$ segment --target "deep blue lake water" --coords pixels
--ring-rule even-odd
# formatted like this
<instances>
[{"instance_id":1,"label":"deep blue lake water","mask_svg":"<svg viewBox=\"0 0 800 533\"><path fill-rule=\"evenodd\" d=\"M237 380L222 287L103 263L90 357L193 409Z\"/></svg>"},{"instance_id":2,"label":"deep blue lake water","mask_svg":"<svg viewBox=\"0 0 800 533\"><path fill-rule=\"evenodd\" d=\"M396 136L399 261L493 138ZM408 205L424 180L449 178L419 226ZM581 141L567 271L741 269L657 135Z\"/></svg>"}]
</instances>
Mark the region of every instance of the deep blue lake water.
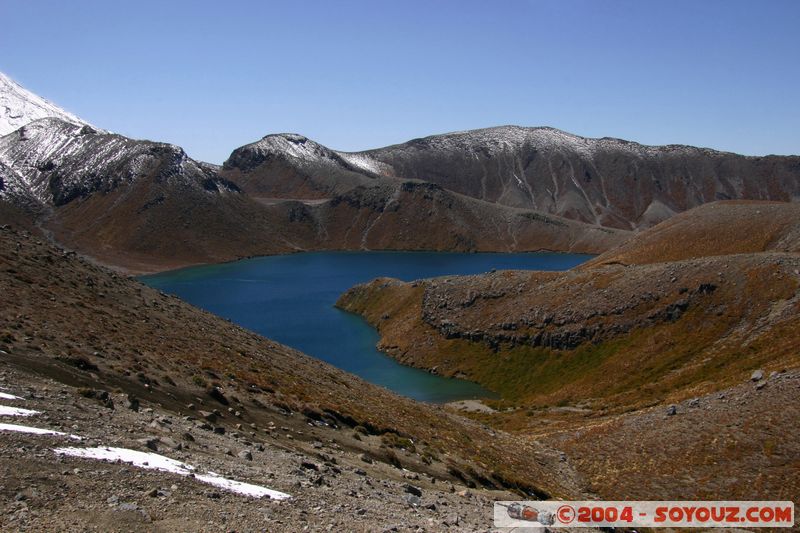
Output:
<instances>
[{"instance_id":1,"label":"deep blue lake water","mask_svg":"<svg viewBox=\"0 0 800 533\"><path fill-rule=\"evenodd\" d=\"M532 253L521 254L408 252L314 252L255 258L224 264L193 267L140 278L147 285L175 295L190 303L265 336L309 354L401 394L421 401L438 402L493 396L490 392L471 382L445 378L399 364L375 348L379 338L378 333L361 318L335 308L334 304L340 295L353 285L385 275L407 281L444 275L484 273L493 269L566 270L587 260L592 256L572 254Z\"/></svg>"}]
</instances>

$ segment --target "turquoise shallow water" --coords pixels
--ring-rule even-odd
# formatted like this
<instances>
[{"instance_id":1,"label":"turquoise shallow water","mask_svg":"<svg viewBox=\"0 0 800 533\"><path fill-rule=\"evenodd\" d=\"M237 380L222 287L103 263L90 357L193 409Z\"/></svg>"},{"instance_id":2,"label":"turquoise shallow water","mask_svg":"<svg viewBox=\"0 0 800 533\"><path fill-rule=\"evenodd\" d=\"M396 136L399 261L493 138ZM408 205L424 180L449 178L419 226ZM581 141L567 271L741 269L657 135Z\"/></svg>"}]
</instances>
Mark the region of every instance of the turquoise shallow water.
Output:
<instances>
[{"instance_id":1,"label":"turquoise shallow water","mask_svg":"<svg viewBox=\"0 0 800 533\"><path fill-rule=\"evenodd\" d=\"M421 401L438 402L493 396L490 392L471 382L441 377L401 365L375 348L378 333L361 318L333 307L338 297L352 286L384 275L407 281L444 275L482 273L494 269L565 270L590 259L588 255L540 253L518 254L477 254L422 252L314 252L290 255L262 257L223 264L188 268L140 278L147 285L175 295L190 303L256 332L330 363L374 383Z\"/></svg>"}]
</instances>

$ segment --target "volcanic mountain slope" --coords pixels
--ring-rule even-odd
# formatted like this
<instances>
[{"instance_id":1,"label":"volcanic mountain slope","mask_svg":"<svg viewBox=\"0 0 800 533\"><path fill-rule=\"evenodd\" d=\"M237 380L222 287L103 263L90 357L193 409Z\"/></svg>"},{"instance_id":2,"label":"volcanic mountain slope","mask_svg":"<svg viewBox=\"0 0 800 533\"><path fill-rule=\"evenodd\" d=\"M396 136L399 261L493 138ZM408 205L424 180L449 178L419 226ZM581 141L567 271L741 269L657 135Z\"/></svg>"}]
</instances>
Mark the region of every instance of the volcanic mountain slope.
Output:
<instances>
[{"instance_id":1,"label":"volcanic mountain slope","mask_svg":"<svg viewBox=\"0 0 800 533\"><path fill-rule=\"evenodd\" d=\"M651 226L677 213L708 202L730 199L793 201L800 198L800 156L751 157L682 145L648 146L612 138L591 139L574 135L551 128L529 128L505 126L432 136L389 147L355 153L335 152L297 135L274 135L236 150L222 168L225 175L246 189L265 196L292 198L319 198L357 183L362 184L378 175L430 181L455 192L494 203L540 211L594 224L627 229Z\"/></svg>"},{"instance_id":2,"label":"volcanic mountain slope","mask_svg":"<svg viewBox=\"0 0 800 533\"><path fill-rule=\"evenodd\" d=\"M25 179L21 176L13 169L0 161L0 201L5 200L5 203L14 205L24 209L34 210L38 207L41 207L41 203L28 185Z\"/></svg>"},{"instance_id":3,"label":"volcanic mountain slope","mask_svg":"<svg viewBox=\"0 0 800 533\"><path fill-rule=\"evenodd\" d=\"M290 219L310 221L317 230L318 240L314 247L333 249L368 249L472 251L522 251L553 250L580 253L597 253L608 249L630 237L628 232L593 226L528 210L510 208L480 201L454 193L434 184L416 181L379 180L365 186L359 186L322 203L311 206L298 203L292 208Z\"/></svg>"},{"instance_id":4,"label":"volcanic mountain slope","mask_svg":"<svg viewBox=\"0 0 800 533\"><path fill-rule=\"evenodd\" d=\"M55 119L40 119L0 139L0 201L30 213L57 241L109 264L140 272L202 262L218 262L247 256L315 249L375 249L489 251L528 251L541 249L597 253L621 242L628 234L462 197L434 185L379 177L315 205L293 201L263 204L220 176L214 166L192 160L178 146L126 138Z\"/></svg>"},{"instance_id":5,"label":"volcanic mountain slope","mask_svg":"<svg viewBox=\"0 0 800 533\"><path fill-rule=\"evenodd\" d=\"M488 496L512 496L506 492L484 492L504 488L565 497L582 495L580 482L554 451L490 429L442 409L402 398L289 348L270 341L50 245L26 233L0 227L0 342L3 388L13 386L49 414L30 423L90 436L90 445L133 447L145 451L157 447L182 461L212 465L221 462L225 471L294 495L297 501L264 516L261 505L236 507L249 524L259 513L268 530L291 530L299 520L320 525L314 506L342 530L374 530L389 521L420 521L440 529L453 513L461 515L461 530L486 528ZM67 472L77 474L65 479L51 452L15 439L11 449L0 443L0 468L6 469L13 449L15 469L4 474L3 500L11 502L18 482L26 491L28 505L39 513L27 518L40 521L74 508L103 512L110 494L142 495L150 488L113 465L104 465L110 485L102 486L106 477L79 474L99 468L84 461L70 461ZM157 497L136 500L154 517L195 519L193 504L209 507L205 490L179 485L191 502L165 507ZM420 503L409 504L403 494L404 473L422 488L424 504L439 502L424 512ZM475 486L475 499L463 499L449 492L450 482ZM140 419L127 414L125 394L137 396L142 407ZM252 449L253 461L231 459L224 449ZM145 483L168 488L172 480L150 476ZM108 399L109 390L117 408L111 411L97 403ZM221 512L232 502L228 497L211 506ZM38 477L24 481L22 472L39 472ZM61 497L48 503L50 488ZM369 514L355 514L358 507L369 509ZM419 474L392 468L398 464ZM91 513L76 518L82 524ZM358 458L362 452L374 460Z\"/></svg>"},{"instance_id":6,"label":"volcanic mountain slope","mask_svg":"<svg viewBox=\"0 0 800 533\"><path fill-rule=\"evenodd\" d=\"M597 406L614 410L636 407L733 383L755 366L792 367L800 363L797 347L800 343L800 254L791 246L788 252L763 252L763 239L752 239L749 246L732 249L734 254L692 258L699 248L690 241L691 236L675 231L673 238L679 241L688 258L676 257L675 261L626 266L615 260L617 250L606 253L591 263L567 272L500 272L479 276L450 277L409 283L381 279L352 289L339 300L339 306L362 314L381 331L381 347L404 362L450 375L463 374L499 392L506 398L522 404L595 402ZM737 219L737 233L744 235L761 231L762 218L735 218L747 209L762 210L770 220L792 221L792 227L782 226L779 232L767 230L770 235L794 235L800 222L795 205L771 205L715 204L685 214L677 226L670 221L645 232L635 240L644 250L671 228L697 220L707 228L726 227L723 221ZM635 249L622 246L628 256L635 256Z\"/></svg>"},{"instance_id":7,"label":"volcanic mountain slope","mask_svg":"<svg viewBox=\"0 0 800 533\"><path fill-rule=\"evenodd\" d=\"M12 193L39 205L33 216L56 240L106 262L139 270L211 260L224 260L254 253L291 250L271 229L272 222L259 204L243 195L235 185L217 176L215 167L194 161L176 146L148 141L139 141L50 118L36 121L0 139L0 162L16 176L15 187L7 187L0 195L8 202L20 207Z\"/></svg>"},{"instance_id":8,"label":"volcanic mountain slope","mask_svg":"<svg viewBox=\"0 0 800 533\"><path fill-rule=\"evenodd\" d=\"M396 174L408 177L422 177L461 193L499 203L536 209L588 222L623 228L651 226L678 212L712 201L730 199L755 199L788 201L800 198L800 157L749 157L682 145L648 146L613 138L592 139L574 135L552 128L527 128L504 126L428 137L403 144L372 151L365 154L391 166Z\"/></svg>"},{"instance_id":9,"label":"volcanic mountain slope","mask_svg":"<svg viewBox=\"0 0 800 533\"><path fill-rule=\"evenodd\" d=\"M3 136L29 123L42 118L53 117L78 125L88 125L85 121L20 86L0 71L0 136Z\"/></svg>"},{"instance_id":10,"label":"volcanic mountain slope","mask_svg":"<svg viewBox=\"0 0 800 533\"><path fill-rule=\"evenodd\" d=\"M360 185L366 185L378 177L384 169L369 158L335 151L321 145L301 135L293 134L274 134L265 136L259 141L237 148L223 165L222 171L225 176L238 184L247 192L257 198L278 198L313 199L328 198L336 194L345 192Z\"/></svg>"},{"instance_id":11,"label":"volcanic mountain slope","mask_svg":"<svg viewBox=\"0 0 800 533\"><path fill-rule=\"evenodd\" d=\"M217 177L211 166L191 160L180 148L167 144L133 140L122 136L98 131L89 126L80 126L52 117L33 122L0 139L0 161L24 178L31 194L43 204L62 206L77 198L84 198L96 192L107 194L122 186L152 177L157 181L173 184L198 184L210 191L236 190L235 186Z\"/></svg>"},{"instance_id":12,"label":"volcanic mountain slope","mask_svg":"<svg viewBox=\"0 0 800 533\"><path fill-rule=\"evenodd\" d=\"M775 494L799 502L797 410L786 406L800 404L798 381L800 359L800 255L794 239L800 225L796 205L726 202L701 207L645 232L623 246L568 272L499 272L478 276L447 277L406 283L384 278L350 289L336 305L362 315L381 332L380 348L405 363L446 375L469 377L500 393L502 400L488 404L503 410L471 415L490 425L541 439L566 452L570 461L587 480L591 491L609 498L761 498ZM696 234L713 241L712 228L720 229L718 256L695 257L702 244L691 242ZM777 377L743 386L756 368ZM670 450L692 450L688 459L676 461ZM664 253L674 260L660 262L660 244L673 243ZM668 416L667 404L677 404L677 417ZM741 235L746 242L734 244L734 235ZM695 234L693 221L703 229ZM726 223L736 221L733 232Z\"/></svg>"}]
</instances>

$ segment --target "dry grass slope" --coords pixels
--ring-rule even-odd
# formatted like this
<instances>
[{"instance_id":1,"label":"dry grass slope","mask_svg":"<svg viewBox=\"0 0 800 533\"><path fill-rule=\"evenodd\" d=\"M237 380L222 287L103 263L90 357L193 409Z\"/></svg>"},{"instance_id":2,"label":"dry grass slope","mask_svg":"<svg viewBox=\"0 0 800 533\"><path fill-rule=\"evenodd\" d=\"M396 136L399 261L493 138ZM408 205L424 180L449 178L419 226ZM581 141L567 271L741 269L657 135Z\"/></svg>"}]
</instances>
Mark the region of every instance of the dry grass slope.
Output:
<instances>
[{"instance_id":1,"label":"dry grass slope","mask_svg":"<svg viewBox=\"0 0 800 533\"><path fill-rule=\"evenodd\" d=\"M450 277L405 283L383 278L352 288L339 299L338 306L362 315L381 332L380 348L405 363L447 375L465 376L501 393L502 400L486 402L500 411L469 415L485 423L563 447L591 490L607 498L757 498L780 494L797 502L798 413L793 407L800 399L796 368L800 368L800 257L796 243L800 221L797 205L766 203L721 203L697 208L647 231L589 263L567 272L499 272L478 276ZM762 389L743 384L757 367L779 375ZM665 416L667 404L680 404L678 418ZM676 451L693 450L688 459L677 461ZM688 408L690 399L702 396L701 408Z\"/></svg>"}]
</instances>

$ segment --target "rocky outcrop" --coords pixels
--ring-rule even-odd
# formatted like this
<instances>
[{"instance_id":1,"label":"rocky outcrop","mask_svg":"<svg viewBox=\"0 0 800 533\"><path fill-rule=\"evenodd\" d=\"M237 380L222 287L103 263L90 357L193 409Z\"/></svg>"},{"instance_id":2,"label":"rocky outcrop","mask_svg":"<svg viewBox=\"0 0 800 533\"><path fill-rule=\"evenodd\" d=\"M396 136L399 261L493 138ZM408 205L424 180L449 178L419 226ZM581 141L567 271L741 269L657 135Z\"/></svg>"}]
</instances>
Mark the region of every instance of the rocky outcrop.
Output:
<instances>
[{"instance_id":1,"label":"rocky outcrop","mask_svg":"<svg viewBox=\"0 0 800 533\"><path fill-rule=\"evenodd\" d=\"M380 348L404 363L446 375L465 376L521 404L603 398L608 406L638 405L695 388L702 390L728 384L751 366L800 366L796 347L800 341L800 255L780 247L763 249L764 242L783 243L796 232L800 218L789 216L796 206L783 211L769 203L766 218L788 217L777 234L771 227L761 237L748 241L749 222L743 219L735 231L751 244L727 250L722 236L720 251L712 249L707 257L692 257L700 245L692 241L692 233L671 235L675 245L693 253L683 260L623 264L600 257L567 272L494 272L476 276L446 277L409 283L380 279L350 289L336 305L363 316L380 331ZM644 246L673 231L670 220L637 236L634 241ZM732 221L740 211L741 204L723 204L699 208L700 214L733 207ZM632 258L639 252L630 246L625 254ZM713 232L703 238L714 240Z\"/></svg>"},{"instance_id":2,"label":"rocky outcrop","mask_svg":"<svg viewBox=\"0 0 800 533\"><path fill-rule=\"evenodd\" d=\"M712 294L718 287L714 282L695 282L709 264L699 265L676 265L625 272L618 267L591 273L598 277L605 277L612 281L600 290L586 277L564 275L547 280L521 273L515 278L509 274L490 274L480 277L448 278L426 282L422 303L422 320L447 339L463 339L484 343L494 349L523 346L551 348L557 350L572 350L585 343L600 343L640 328L649 328L665 322L676 322L692 306L702 305L703 296ZM506 314L493 322L481 321L471 309L484 310L487 306L507 308Z\"/></svg>"}]
</instances>

